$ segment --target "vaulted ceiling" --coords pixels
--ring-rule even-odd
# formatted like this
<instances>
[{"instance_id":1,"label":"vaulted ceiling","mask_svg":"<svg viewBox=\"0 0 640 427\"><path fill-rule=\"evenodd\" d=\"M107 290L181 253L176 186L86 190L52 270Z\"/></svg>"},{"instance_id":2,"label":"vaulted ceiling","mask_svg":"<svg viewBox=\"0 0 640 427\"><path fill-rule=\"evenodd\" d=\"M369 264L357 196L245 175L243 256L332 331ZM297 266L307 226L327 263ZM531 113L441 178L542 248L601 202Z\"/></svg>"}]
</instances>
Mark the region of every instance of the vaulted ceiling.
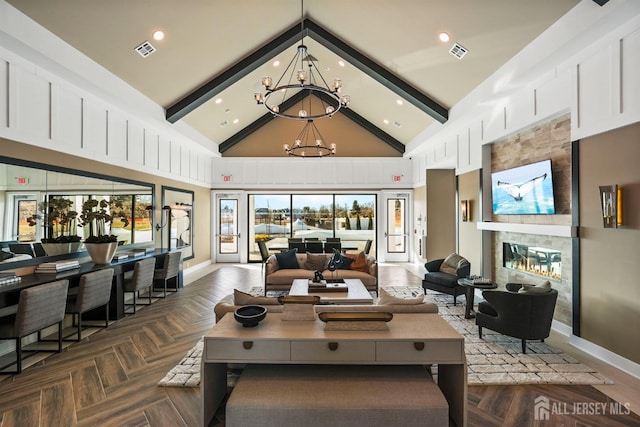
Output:
<instances>
[{"instance_id":1,"label":"vaulted ceiling","mask_svg":"<svg viewBox=\"0 0 640 427\"><path fill-rule=\"evenodd\" d=\"M50 0L44 1L6 0L59 37L125 81L165 109L168 122L182 120L210 140L209 148L226 156L284 156L283 143L291 144L302 128L303 122L273 117L264 107L256 104L252 94L261 90L260 81L263 76L280 77L302 40L326 81L342 78L342 93L351 95L349 109L341 109L333 118L317 120L316 124L326 141L337 145L337 156L393 157L402 155L405 146L430 124L446 122L450 108L580 1L576 0L385 0L249 0L229 1L207 0ZM134 49L146 40L157 50L144 59ZM455 42L468 51L461 60L449 52ZM152 39L152 32L163 30L166 38L159 41ZM440 32L447 32L451 38L446 44L437 39ZM273 66L277 59L284 65Z\"/></svg>"}]
</instances>

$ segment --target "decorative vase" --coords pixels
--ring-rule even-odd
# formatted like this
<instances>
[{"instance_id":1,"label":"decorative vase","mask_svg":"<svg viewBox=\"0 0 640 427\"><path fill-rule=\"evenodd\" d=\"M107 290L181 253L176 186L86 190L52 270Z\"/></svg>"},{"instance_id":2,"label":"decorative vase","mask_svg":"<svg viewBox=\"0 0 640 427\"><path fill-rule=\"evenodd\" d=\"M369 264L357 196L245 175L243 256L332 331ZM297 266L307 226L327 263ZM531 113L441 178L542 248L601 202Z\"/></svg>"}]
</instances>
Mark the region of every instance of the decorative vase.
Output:
<instances>
[{"instance_id":1,"label":"decorative vase","mask_svg":"<svg viewBox=\"0 0 640 427\"><path fill-rule=\"evenodd\" d=\"M52 242L48 243L42 243L42 247L48 256L60 255L77 252L80 248L81 242L67 242L61 243Z\"/></svg>"},{"instance_id":2,"label":"decorative vase","mask_svg":"<svg viewBox=\"0 0 640 427\"><path fill-rule=\"evenodd\" d=\"M90 256L92 260L95 264L106 264L110 263L115 254L117 248L118 242L109 242L107 243L85 243L85 247Z\"/></svg>"}]
</instances>

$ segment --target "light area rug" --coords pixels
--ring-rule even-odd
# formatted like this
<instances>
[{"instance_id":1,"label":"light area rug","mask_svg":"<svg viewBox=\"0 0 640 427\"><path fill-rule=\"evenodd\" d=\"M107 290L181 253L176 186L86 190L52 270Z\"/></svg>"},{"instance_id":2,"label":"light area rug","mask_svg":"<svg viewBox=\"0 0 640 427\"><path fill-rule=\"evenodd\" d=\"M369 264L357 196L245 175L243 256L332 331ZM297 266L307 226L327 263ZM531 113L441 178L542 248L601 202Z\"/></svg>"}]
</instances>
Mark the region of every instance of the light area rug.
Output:
<instances>
[{"instance_id":1,"label":"light area rug","mask_svg":"<svg viewBox=\"0 0 640 427\"><path fill-rule=\"evenodd\" d=\"M467 356L468 374L468 385L544 384L609 384L613 382L592 368L554 347L539 341L527 342L527 353L521 353L521 343L519 339L508 337L485 328L482 340L478 336L478 331L474 319L464 319L464 298L458 298L458 304L454 307L451 296L429 291L424 299L438 305L440 315L465 338L465 351ZM200 340L168 374L157 383L161 386L198 387L200 382L200 365L204 342ZM422 288L402 286L392 286L384 288L394 295L401 297L414 297L423 293ZM228 372L228 386L233 386L238 376L238 372ZM256 287L250 293L262 296L262 288ZM437 366L434 366L434 374L437 374Z\"/></svg>"}]
</instances>

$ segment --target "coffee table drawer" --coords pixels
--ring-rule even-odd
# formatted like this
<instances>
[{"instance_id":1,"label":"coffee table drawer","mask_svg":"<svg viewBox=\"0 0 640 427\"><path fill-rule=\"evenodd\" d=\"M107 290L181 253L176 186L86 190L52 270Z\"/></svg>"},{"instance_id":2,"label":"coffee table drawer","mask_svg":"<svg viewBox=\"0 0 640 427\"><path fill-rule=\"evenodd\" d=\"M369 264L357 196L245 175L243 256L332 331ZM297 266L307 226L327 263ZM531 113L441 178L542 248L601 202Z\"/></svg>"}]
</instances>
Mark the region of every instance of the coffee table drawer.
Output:
<instances>
[{"instance_id":1,"label":"coffee table drawer","mask_svg":"<svg viewBox=\"0 0 640 427\"><path fill-rule=\"evenodd\" d=\"M429 363L446 362L460 362L463 358L463 343L458 341L430 342L419 341L415 342L407 341L379 341L376 346L376 360L382 362L425 362Z\"/></svg>"},{"instance_id":2,"label":"coffee table drawer","mask_svg":"<svg viewBox=\"0 0 640 427\"><path fill-rule=\"evenodd\" d=\"M291 344L291 360L301 362L371 362L375 361L375 342L333 341L293 341Z\"/></svg>"},{"instance_id":3,"label":"coffee table drawer","mask_svg":"<svg viewBox=\"0 0 640 427\"><path fill-rule=\"evenodd\" d=\"M206 346L205 353L206 360L249 360L256 361L260 360L267 361L286 361L290 359L290 341L266 340L259 340L255 341L247 340L225 340L223 341L218 341L214 344Z\"/></svg>"}]
</instances>

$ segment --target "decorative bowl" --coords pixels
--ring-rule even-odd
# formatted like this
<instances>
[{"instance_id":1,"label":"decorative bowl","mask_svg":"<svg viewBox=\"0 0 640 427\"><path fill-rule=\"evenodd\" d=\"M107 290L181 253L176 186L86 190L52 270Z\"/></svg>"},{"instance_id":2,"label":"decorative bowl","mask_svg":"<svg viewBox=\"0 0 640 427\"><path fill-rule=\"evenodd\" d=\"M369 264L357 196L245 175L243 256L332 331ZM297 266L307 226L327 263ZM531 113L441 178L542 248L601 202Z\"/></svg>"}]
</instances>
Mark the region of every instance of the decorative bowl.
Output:
<instances>
[{"instance_id":1,"label":"decorative bowl","mask_svg":"<svg viewBox=\"0 0 640 427\"><path fill-rule=\"evenodd\" d=\"M235 310L234 315L235 320L242 324L244 328L245 327L254 327L258 325L266 316L267 310L264 306L256 305L248 305L246 306L242 306Z\"/></svg>"}]
</instances>

